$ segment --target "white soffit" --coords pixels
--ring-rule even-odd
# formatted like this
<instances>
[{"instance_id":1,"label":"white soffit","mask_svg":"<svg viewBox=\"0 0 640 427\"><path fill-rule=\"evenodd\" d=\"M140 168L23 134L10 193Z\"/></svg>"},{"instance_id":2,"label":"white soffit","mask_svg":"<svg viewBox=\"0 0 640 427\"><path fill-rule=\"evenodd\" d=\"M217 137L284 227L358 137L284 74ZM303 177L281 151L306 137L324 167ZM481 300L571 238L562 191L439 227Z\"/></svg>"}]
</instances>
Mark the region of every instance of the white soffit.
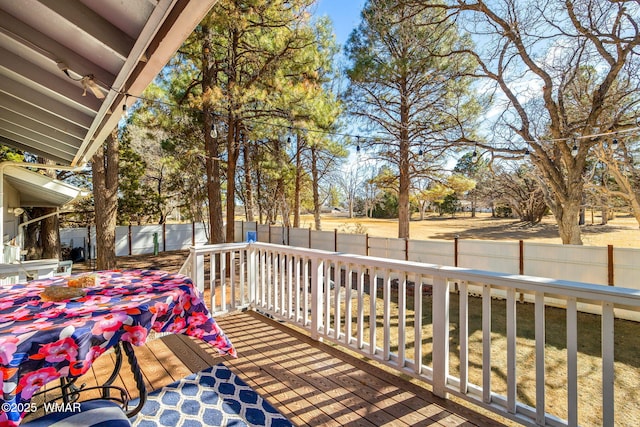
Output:
<instances>
[{"instance_id":1,"label":"white soffit","mask_svg":"<svg viewBox=\"0 0 640 427\"><path fill-rule=\"evenodd\" d=\"M88 161L118 123L125 99L124 92L138 97L160 71L217 0L0 0L0 144L8 145L46 158L63 165L80 165ZM90 75L104 97L99 100L89 88L83 97L84 88L81 78ZM68 76L61 70L62 64L67 67Z\"/></svg>"},{"instance_id":2,"label":"white soffit","mask_svg":"<svg viewBox=\"0 0 640 427\"><path fill-rule=\"evenodd\" d=\"M31 171L19 166L11 166L4 169L4 180L17 190L20 196L20 207L59 207L69 203L79 197L82 197L88 194L81 189L58 180L51 178L39 173Z\"/></svg>"}]
</instances>

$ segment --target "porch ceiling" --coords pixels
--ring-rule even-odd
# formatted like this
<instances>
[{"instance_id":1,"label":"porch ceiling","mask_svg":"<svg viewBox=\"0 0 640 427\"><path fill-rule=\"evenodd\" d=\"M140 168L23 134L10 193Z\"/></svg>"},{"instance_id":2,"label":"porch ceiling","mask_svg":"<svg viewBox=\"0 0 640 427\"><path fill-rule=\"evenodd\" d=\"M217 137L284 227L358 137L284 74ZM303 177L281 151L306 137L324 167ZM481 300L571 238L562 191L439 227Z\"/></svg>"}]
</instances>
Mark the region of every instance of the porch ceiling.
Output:
<instances>
[{"instance_id":1,"label":"porch ceiling","mask_svg":"<svg viewBox=\"0 0 640 427\"><path fill-rule=\"evenodd\" d=\"M64 165L79 165L87 162L118 123L124 102L133 103L133 98L126 99L125 94L139 96L217 0L0 0L0 143L39 155ZM97 98L94 91L103 96Z\"/></svg>"}]
</instances>

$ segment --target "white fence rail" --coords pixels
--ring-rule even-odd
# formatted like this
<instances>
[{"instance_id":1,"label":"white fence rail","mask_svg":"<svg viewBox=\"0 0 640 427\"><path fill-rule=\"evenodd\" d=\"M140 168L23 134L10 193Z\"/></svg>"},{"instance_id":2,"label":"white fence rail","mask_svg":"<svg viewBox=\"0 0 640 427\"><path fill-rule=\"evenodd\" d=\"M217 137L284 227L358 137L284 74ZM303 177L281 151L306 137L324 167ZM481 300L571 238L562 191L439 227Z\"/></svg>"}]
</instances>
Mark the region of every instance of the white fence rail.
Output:
<instances>
[{"instance_id":1,"label":"white fence rail","mask_svg":"<svg viewBox=\"0 0 640 427\"><path fill-rule=\"evenodd\" d=\"M616 416L634 416L614 401L614 390L620 391L614 372L614 333L619 321L614 320L614 310L624 309L636 313L640 312L640 291L574 282L378 258L260 243L238 243L191 248L189 271L199 289L211 288L211 309L217 313L249 306L260 311L306 328L314 339L334 342L430 384L437 396L455 395L524 424L557 426L596 425L617 426ZM599 337L601 352L597 359L601 376L595 381L577 367L588 356L579 351L579 338L586 334ZM545 336L549 328L563 328L565 342L549 344ZM548 309L548 298L564 301L564 321L556 322L557 309ZM579 314L578 307L582 302L601 307L602 316ZM594 330L582 331L585 315L600 325ZM564 347L560 360L547 361L546 355L556 351L555 347ZM498 303L491 297L494 292L502 292L506 299ZM533 303L518 303L519 294L526 294ZM548 376L560 369L564 378L550 380ZM479 297L469 295L471 285L481 289ZM600 413L595 418L580 419L581 413ZM558 387L549 382L562 382L564 392L557 395ZM594 406L596 411L584 410L586 404ZM625 372L618 371L618 378L625 378ZM586 386L590 392L579 394Z\"/></svg>"},{"instance_id":2,"label":"white fence rail","mask_svg":"<svg viewBox=\"0 0 640 427\"><path fill-rule=\"evenodd\" d=\"M270 243L402 260L426 262L433 264L472 268L505 273L547 277L604 285L640 289L640 261L640 249L547 244L518 241L446 240L432 240L424 241L373 237L365 235L280 227L237 221L235 225L236 242L246 241L248 232L256 233L258 242ZM185 250L194 245L207 243L207 225L202 223L189 224L157 225L118 227L116 235L116 252L117 256L151 253L172 250ZM89 234L87 228L61 229L62 244L85 247L90 258L95 254L95 227ZM154 238L158 243L154 248Z\"/></svg>"}]
</instances>

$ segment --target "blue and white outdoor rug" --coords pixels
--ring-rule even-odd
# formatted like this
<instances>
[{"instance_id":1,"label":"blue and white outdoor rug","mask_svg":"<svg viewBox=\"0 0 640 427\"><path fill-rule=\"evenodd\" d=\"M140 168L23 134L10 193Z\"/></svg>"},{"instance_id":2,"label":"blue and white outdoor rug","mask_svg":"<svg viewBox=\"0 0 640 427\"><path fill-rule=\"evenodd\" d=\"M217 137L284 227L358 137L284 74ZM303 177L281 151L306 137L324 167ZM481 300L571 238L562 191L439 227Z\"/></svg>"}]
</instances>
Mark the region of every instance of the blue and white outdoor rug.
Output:
<instances>
[{"instance_id":1,"label":"blue and white outdoor rug","mask_svg":"<svg viewBox=\"0 0 640 427\"><path fill-rule=\"evenodd\" d=\"M232 372L221 363L215 366L191 375L149 394L148 399L143 408L131 421L135 427L158 427L162 426L181 427L219 426L230 427L258 426L285 427L294 426L288 420ZM136 406L137 399L129 404Z\"/></svg>"}]
</instances>

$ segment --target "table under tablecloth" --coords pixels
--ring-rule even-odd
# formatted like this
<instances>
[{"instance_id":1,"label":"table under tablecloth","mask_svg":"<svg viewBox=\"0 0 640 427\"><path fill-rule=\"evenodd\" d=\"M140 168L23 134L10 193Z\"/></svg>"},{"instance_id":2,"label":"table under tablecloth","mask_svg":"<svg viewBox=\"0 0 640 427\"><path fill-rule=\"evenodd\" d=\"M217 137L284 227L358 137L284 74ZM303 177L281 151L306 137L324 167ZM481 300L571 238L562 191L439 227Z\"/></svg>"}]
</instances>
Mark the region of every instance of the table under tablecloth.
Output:
<instances>
[{"instance_id":1,"label":"table under tablecloth","mask_svg":"<svg viewBox=\"0 0 640 427\"><path fill-rule=\"evenodd\" d=\"M17 426L25 413L24 408L35 392L48 382L64 377L79 377L89 370L94 360L110 348L123 341L139 346L145 343L150 330L158 332L182 333L204 340L224 355L236 356L234 347L210 314L201 296L189 278L183 275L154 270L96 271L96 285L84 289L87 294L77 299L59 302L44 302L39 295L47 287L66 284L67 278L59 277L0 287L0 407L0 426Z\"/></svg>"}]
</instances>

